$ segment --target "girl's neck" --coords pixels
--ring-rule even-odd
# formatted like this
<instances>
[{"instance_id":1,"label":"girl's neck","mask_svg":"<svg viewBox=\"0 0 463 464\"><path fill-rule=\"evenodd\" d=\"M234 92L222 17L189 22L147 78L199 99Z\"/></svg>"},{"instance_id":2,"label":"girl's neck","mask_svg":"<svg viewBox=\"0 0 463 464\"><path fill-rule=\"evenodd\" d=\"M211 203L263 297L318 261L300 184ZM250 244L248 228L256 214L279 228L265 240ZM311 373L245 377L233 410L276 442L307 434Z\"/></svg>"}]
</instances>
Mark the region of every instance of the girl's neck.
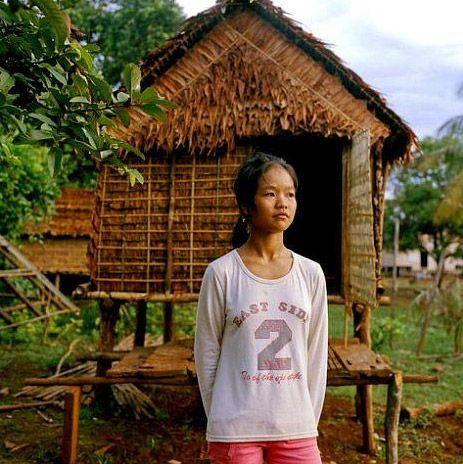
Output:
<instances>
[{"instance_id":1,"label":"girl's neck","mask_svg":"<svg viewBox=\"0 0 463 464\"><path fill-rule=\"evenodd\" d=\"M284 245L283 240L283 233L260 235L262 234L253 234L251 231L251 234L247 241L240 249L240 254L245 256L257 258L270 262L283 256L288 251Z\"/></svg>"}]
</instances>

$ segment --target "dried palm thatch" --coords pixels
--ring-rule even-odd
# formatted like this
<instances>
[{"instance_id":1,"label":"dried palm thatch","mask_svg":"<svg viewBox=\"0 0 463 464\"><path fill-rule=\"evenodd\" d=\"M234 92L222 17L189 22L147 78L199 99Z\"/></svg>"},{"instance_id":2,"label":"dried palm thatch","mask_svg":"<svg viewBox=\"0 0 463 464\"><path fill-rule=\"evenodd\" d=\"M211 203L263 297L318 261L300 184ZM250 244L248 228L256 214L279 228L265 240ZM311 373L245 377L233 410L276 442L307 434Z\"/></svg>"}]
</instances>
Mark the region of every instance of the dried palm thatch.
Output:
<instances>
[{"instance_id":1,"label":"dried palm thatch","mask_svg":"<svg viewBox=\"0 0 463 464\"><path fill-rule=\"evenodd\" d=\"M246 1L224 1L187 22L182 33L148 56L143 65L143 86L153 85L162 95L178 103L178 109L170 112L168 124L161 124L137 110L132 112L133 124L127 129L120 124L117 133L146 151L153 149L173 150L180 148L189 152L215 153L220 146L232 150L241 137L287 133L317 132L326 136L335 135L351 137L361 129L370 128L373 142L390 137L394 147L391 156L395 158L408 158L416 137L397 115L388 109L383 98L352 71L344 66L339 58L322 42L295 24L269 2L261 0L250 4Z\"/></svg>"},{"instance_id":2,"label":"dried palm thatch","mask_svg":"<svg viewBox=\"0 0 463 464\"><path fill-rule=\"evenodd\" d=\"M111 386L114 397L117 403L122 407L126 409L131 410L136 418L146 417L153 418L156 411L156 407L150 397L140 390L137 386L130 384L116 384ZM47 387L35 386L26 386L14 397L25 396L39 400L46 401L60 401L64 404L61 400L66 390L66 386L51 386ZM96 376L96 362L91 361L87 361L53 376L56 377L81 376ZM128 351L133 347L134 337L131 335L118 342L120 343L115 347L115 351ZM93 391L90 387L84 391L82 402L87 405L92 401L93 395ZM146 338L146 346L154 346L159 345L163 342L160 337L155 338L148 335Z\"/></svg>"}]
</instances>

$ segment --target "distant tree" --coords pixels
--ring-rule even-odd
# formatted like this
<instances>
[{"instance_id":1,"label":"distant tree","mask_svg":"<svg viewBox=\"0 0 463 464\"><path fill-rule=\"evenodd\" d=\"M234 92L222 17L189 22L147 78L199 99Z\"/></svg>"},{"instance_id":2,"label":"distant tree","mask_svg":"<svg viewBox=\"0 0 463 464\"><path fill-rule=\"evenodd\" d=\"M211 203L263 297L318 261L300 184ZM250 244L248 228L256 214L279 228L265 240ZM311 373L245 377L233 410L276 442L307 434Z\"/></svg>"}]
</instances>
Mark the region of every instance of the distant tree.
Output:
<instances>
[{"instance_id":1,"label":"distant tree","mask_svg":"<svg viewBox=\"0 0 463 464\"><path fill-rule=\"evenodd\" d=\"M416 354L421 355L424 345L425 338L432 314L443 302L442 294L443 272L446 260L451 256L463 256L463 219L461 207L455 207L453 193L455 184L463 171L463 152L460 140L454 136L446 136L438 139L427 138L422 141L422 154L418 155L414 163L396 172L394 177L395 189L395 197L387 202L384 238L386 247L391 246L393 233L393 221L397 216L400 220L400 245L402 249L414 249L419 248L429 253L438 262L432 285L415 300L416 306L422 310L422 328ZM461 316L455 321L452 328L461 327ZM461 329L459 329L457 338L461 337Z\"/></svg>"},{"instance_id":2,"label":"distant tree","mask_svg":"<svg viewBox=\"0 0 463 464\"><path fill-rule=\"evenodd\" d=\"M19 146L13 146L11 155L15 158L6 160L0 153L0 234L12 239L17 239L22 234L25 221L33 222L42 220L53 204L53 201L59 193L59 188L56 181L50 177L47 165L48 150L44 148L23 145Z\"/></svg>"},{"instance_id":3,"label":"distant tree","mask_svg":"<svg viewBox=\"0 0 463 464\"><path fill-rule=\"evenodd\" d=\"M395 197L386 203L384 239L385 247L391 247L393 238L393 217L399 217L401 224L400 245L401 249L406 250L419 248L426 251L438 262L443 252L448 256L460 253L463 245L463 221L462 208L452 208L450 213L446 208L452 197L451 192L463 169L463 150L459 140L451 135L437 139L427 138L422 141L422 154L417 156L415 162L409 166L403 167L394 173Z\"/></svg>"},{"instance_id":4,"label":"distant tree","mask_svg":"<svg viewBox=\"0 0 463 464\"><path fill-rule=\"evenodd\" d=\"M101 69L106 79L113 85L121 81L121 73L126 63L131 62L137 63L150 51L158 47L161 43L175 34L185 18L182 10L175 0L77 0L69 11L72 21L85 35L85 41L99 46L99 53L95 55L97 68Z\"/></svg>"}]
</instances>

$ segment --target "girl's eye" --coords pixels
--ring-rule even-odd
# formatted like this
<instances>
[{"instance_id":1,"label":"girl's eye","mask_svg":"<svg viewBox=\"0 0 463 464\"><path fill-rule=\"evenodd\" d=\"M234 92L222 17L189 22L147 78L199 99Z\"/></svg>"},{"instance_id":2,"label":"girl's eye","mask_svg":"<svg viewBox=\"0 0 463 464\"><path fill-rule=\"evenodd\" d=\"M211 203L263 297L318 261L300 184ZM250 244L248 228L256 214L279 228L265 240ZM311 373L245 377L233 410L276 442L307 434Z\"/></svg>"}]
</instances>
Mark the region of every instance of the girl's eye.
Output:
<instances>
[{"instance_id":1,"label":"girl's eye","mask_svg":"<svg viewBox=\"0 0 463 464\"><path fill-rule=\"evenodd\" d=\"M274 196L275 195L274 192L267 192L263 195L268 196Z\"/></svg>"}]
</instances>

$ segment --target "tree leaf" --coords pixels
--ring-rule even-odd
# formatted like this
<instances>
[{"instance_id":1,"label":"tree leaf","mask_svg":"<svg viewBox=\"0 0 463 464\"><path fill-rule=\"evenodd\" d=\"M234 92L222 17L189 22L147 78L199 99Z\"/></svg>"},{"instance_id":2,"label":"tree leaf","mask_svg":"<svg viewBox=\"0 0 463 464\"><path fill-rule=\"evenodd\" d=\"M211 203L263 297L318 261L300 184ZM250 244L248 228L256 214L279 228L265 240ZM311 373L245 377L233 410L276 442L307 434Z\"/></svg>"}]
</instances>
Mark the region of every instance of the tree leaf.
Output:
<instances>
[{"instance_id":1,"label":"tree leaf","mask_svg":"<svg viewBox=\"0 0 463 464\"><path fill-rule=\"evenodd\" d=\"M67 86L67 73L63 74L57 67L58 66L52 66L52 65L48 63L44 63L39 66L48 70L52 76L62 84Z\"/></svg>"},{"instance_id":2,"label":"tree leaf","mask_svg":"<svg viewBox=\"0 0 463 464\"><path fill-rule=\"evenodd\" d=\"M62 48L66 39L70 33L70 24L69 17L59 9L58 5L52 0L32 0L32 3L40 9L49 23L53 27L57 40L57 46L60 50Z\"/></svg>"},{"instance_id":3,"label":"tree leaf","mask_svg":"<svg viewBox=\"0 0 463 464\"><path fill-rule=\"evenodd\" d=\"M62 150L56 147L51 147L48 154L48 166L50 174L53 177L58 173L61 168L62 158Z\"/></svg>"},{"instance_id":4,"label":"tree leaf","mask_svg":"<svg viewBox=\"0 0 463 464\"><path fill-rule=\"evenodd\" d=\"M130 95L127 95L129 94L123 92L119 92L116 97L118 102L123 103L124 103L130 100Z\"/></svg>"},{"instance_id":5,"label":"tree leaf","mask_svg":"<svg viewBox=\"0 0 463 464\"><path fill-rule=\"evenodd\" d=\"M125 127L128 128L130 125L130 117L128 113L125 109L121 108L115 108L114 110Z\"/></svg>"},{"instance_id":6,"label":"tree leaf","mask_svg":"<svg viewBox=\"0 0 463 464\"><path fill-rule=\"evenodd\" d=\"M108 126L112 128L116 128L117 126L114 120L104 115L103 115L99 117L98 122L100 124L104 126Z\"/></svg>"},{"instance_id":7,"label":"tree leaf","mask_svg":"<svg viewBox=\"0 0 463 464\"><path fill-rule=\"evenodd\" d=\"M156 91L153 87L147 87L142 93L140 97L141 102L146 104L155 102L155 101L159 99L158 93Z\"/></svg>"},{"instance_id":8,"label":"tree leaf","mask_svg":"<svg viewBox=\"0 0 463 464\"><path fill-rule=\"evenodd\" d=\"M30 138L35 141L48 140L54 139L54 135L50 132L46 132L41 130L36 130L34 129L29 131Z\"/></svg>"},{"instance_id":9,"label":"tree leaf","mask_svg":"<svg viewBox=\"0 0 463 464\"><path fill-rule=\"evenodd\" d=\"M83 103L90 104L90 103L87 97L83 96L77 96L70 99L71 104L72 103Z\"/></svg>"},{"instance_id":10,"label":"tree leaf","mask_svg":"<svg viewBox=\"0 0 463 464\"><path fill-rule=\"evenodd\" d=\"M154 104L144 104L146 105L141 105L141 110L150 115L154 117L164 123L166 123L168 119L166 114L158 105Z\"/></svg>"},{"instance_id":11,"label":"tree leaf","mask_svg":"<svg viewBox=\"0 0 463 464\"><path fill-rule=\"evenodd\" d=\"M128 168L127 173L129 176L129 181L131 186L133 187L137 181L141 184L145 183L144 182L144 179L141 173L136 169L129 169Z\"/></svg>"},{"instance_id":12,"label":"tree leaf","mask_svg":"<svg viewBox=\"0 0 463 464\"><path fill-rule=\"evenodd\" d=\"M56 127L56 123L51 119L47 116L39 113L30 113L29 116L40 121L49 125L49 126Z\"/></svg>"},{"instance_id":13,"label":"tree leaf","mask_svg":"<svg viewBox=\"0 0 463 464\"><path fill-rule=\"evenodd\" d=\"M132 63L128 63L125 67L123 71L123 82L132 99L137 100L140 94L141 72L139 67Z\"/></svg>"},{"instance_id":14,"label":"tree leaf","mask_svg":"<svg viewBox=\"0 0 463 464\"><path fill-rule=\"evenodd\" d=\"M4 69L0 67L0 92L5 93L3 94L8 94L9 90L13 87L15 81L13 77Z\"/></svg>"}]
</instances>

